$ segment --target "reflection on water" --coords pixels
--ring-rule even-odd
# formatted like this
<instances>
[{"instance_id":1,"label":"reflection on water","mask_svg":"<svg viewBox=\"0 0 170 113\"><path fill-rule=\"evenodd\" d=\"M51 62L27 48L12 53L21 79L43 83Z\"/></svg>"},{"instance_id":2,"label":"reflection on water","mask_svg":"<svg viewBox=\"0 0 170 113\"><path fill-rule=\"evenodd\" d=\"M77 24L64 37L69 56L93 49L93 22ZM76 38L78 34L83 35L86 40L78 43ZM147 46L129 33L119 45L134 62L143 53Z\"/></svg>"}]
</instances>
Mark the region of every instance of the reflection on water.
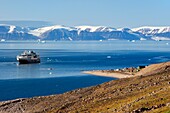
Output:
<instances>
[{"instance_id":1,"label":"reflection on water","mask_svg":"<svg viewBox=\"0 0 170 113\"><path fill-rule=\"evenodd\" d=\"M16 65L17 72L16 76L17 74L16 78L26 78L26 77L30 78L34 78L36 74L37 75L40 75L41 71L40 70L36 70L40 68L40 65L38 64L20 64L18 63L16 64L17 66Z\"/></svg>"}]
</instances>

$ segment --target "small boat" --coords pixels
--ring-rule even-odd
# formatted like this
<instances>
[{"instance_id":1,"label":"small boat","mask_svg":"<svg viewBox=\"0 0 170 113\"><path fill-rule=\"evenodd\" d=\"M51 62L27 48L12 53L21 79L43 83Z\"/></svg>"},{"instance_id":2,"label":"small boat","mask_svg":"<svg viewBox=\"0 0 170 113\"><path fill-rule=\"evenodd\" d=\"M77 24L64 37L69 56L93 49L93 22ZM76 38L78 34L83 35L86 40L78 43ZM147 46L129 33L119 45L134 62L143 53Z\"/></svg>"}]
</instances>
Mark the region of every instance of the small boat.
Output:
<instances>
[{"instance_id":1,"label":"small boat","mask_svg":"<svg viewBox=\"0 0 170 113\"><path fill-rule=\"evenodd\" d=\"M38 55L33 51L24 51L23 53L17 56L17 60L20 64L24 64L35 63L40 63L40 59L39 55Z\"/></svg>"}]
</instances>

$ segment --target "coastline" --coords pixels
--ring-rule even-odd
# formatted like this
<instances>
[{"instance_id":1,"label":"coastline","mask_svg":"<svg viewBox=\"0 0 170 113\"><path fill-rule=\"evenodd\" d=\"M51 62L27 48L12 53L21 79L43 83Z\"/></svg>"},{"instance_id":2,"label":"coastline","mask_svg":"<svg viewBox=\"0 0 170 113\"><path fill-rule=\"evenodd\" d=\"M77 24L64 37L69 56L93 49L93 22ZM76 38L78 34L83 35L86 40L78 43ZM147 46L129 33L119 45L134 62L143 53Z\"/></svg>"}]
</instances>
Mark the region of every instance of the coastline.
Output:
<instances>
[{"instance_id":1,"label":"coastline","mask_svg":"<svg viewBox=\"0 0 170 113\"><path fill-rule=\"evenodd\" d=\"M126 78L133 77L135 76L131 74L127 74L118 72L111 72L100 70L95 70L91 71L83 71L83 73L88 74L99 76L110 77L121 79L122 78Z\"/></svg>"},{"instance_id":2,"label":"coastline","mask_svg":"<svg viewBox=\"0 0 170 113\"><path fill-rule=\"evenodd\" d=\"M139 73L135 73L137 68L133 68L134 70L132 74L133 77L130 76L131 73L130 68L115 70L101 70L87 71L83 73L98 74L101 76L108 76L120 78L131 77L130 79L122 79L114 80L94 86L85 88L81 88L61 94L55 95L43 96L39 96L31 98L23 98L7 101L0 102L0 112L4 113L23 112L99 112L97 111L104 112L110 112L108 113L117 112L121 113L126 112L133 112L137 113L142 111L145 112L169 112L170 103L170 94L169 96L170 88L169 86L170 82L170 62L166 62L168 63L163 63L155 64L148 66L140 71ZM142 75L140 78L136 76ZM78 81L81 82L83 81Z\"/></svg>"},{"instance_id":3,"label":"coastline","mask_svg":"<svg viewBox=\"0 0 170 113\"><path fill-rule=\"evenodd\" d=\"M159 71L159 73L163 72L169 68L170 66L170 62L162 62L164 63L152 64L148 66L144 66L132 67L120 69L110 70L97 70L87 71L83 71L83 73L88 74L99 76L110 77L121 79L122 78L126 78L139 76L143 75L141 76L146 76L158 73Z\"/></svg>"}]
</instances>

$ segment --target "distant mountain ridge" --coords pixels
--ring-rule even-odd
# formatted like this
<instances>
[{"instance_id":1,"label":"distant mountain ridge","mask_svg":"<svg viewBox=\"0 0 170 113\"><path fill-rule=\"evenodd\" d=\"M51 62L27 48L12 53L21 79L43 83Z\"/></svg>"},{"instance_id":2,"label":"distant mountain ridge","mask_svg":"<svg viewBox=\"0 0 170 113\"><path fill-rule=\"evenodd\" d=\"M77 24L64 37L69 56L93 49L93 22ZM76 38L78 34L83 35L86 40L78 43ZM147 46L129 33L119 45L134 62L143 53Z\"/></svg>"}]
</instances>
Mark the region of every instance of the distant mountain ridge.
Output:
<instances>
[{"instance_id":1,"label":"distant mountain ridge","mask_svg":"<svg viewBox=\"0 0 170 113\"><path fill-rule=\"evenodd\" d=\"M0 24L4 24L17 26L24 27L30 27L34 28L47 26L51 26L53 24L47 21L40 21L26 20L10 20L4 21L6 20L2 21L4 20L0 20Z\"/></svg>"},{"instance_id":2,"label":"distant mountain ridge","mask_svg":"<svg viewBox=\"0 0 170 113\"><path fill-rule=\"evenodd\" d=\"M112 27L100 26L80 26L70 27L59 25L44 27L33 29L34 28L25 27L21 27L12 25L0 24L0 39L13 40L35 40L39 39L46 40L71 40L69 41L76 40L170 40L170 27L150 27L148 26L130 29L131 28L125 28L117 29Z\"/></svg>"}]
</instances>

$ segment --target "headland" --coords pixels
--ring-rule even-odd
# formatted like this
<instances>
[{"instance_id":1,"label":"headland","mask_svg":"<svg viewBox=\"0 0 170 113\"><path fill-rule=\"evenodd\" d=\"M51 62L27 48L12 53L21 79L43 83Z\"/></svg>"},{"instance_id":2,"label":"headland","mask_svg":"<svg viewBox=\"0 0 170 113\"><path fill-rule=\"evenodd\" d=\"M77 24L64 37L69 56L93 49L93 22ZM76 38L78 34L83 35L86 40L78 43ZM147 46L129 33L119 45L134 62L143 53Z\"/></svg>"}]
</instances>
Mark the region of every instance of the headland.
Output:
<instances>
[{"instance_id":1,"label":"headland","mask_svg":"<svg viewBox=\"0 0 170 113\"><path fill-rule=\"evenodd\" d=\"M70 91L62 94L46 96L42 96L30 98L19 99L8 101L0 102L0 113L24 113L22 112L31 113L39 112L44 113L78 113L91 112L96 113L101 112L106 113L144 113L142 112L149 113L170 113L170 62L164 62L166 63L153 64L146 67L142 69L138 72L136 72L134 77L122 78L117 80L113 80L99 85Z\"/></svg>"}]
</instances>

